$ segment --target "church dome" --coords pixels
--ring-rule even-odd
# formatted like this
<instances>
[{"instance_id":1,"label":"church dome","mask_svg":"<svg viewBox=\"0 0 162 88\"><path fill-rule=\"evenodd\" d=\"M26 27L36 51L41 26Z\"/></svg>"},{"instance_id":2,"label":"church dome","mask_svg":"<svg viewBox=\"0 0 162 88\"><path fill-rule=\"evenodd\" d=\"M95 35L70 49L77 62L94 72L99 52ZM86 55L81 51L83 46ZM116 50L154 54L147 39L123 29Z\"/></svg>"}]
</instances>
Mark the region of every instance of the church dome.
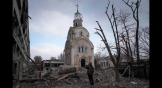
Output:
<instances>
[{"instance_id":1,"label":"church dome","mask_svg":"<svg viewBox=\"0 0 162 88\"><path fill-rule=\"evenodd\" d=\"M74 16L75 21L77 19L82 19L83 18L82 14L77 11Z\"/></svg>"}]
</instances>

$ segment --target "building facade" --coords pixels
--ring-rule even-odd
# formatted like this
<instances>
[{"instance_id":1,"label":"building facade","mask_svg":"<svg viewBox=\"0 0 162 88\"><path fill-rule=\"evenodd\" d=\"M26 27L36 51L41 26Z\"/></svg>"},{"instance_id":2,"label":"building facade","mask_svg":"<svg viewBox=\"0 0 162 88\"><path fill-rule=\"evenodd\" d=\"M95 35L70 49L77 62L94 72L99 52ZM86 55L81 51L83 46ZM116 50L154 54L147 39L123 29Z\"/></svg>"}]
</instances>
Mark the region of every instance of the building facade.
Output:
<instances>
[{"instance_id":1,"label":"building facade","mask_svg":"<svg viewBox=\"0 0 162 88\"><path fill-rule=\"evenodd\" d=\"M115 68L115 67L110 57L111 56L108 56L104 58L99 60L98 63L99 65L100 63L100 68L103 69L111 68ZM128 60L127 62L128 59L126 55L121 54L120 57L119 66L120 67L118 68L123 67L127 66ZM114 55L113 56L115 59L116 62L116 59Z\"/></svg>"},{"instance_id":2,"label":"building facade","mask_svg":"<svg viewBox=\"0 0 162 88\"><path fill-rule=\"evenodd\" d=\"M77 67L83 67L89 63L90 62L92 62L93 67L94 65L94 48L93 44L89 39L90 34L89 33L87 29L83 27L82 22L83 22L81 13L78 12L78 9L77 12L75 14L73 22L73 27L70 27L68 33L67 38L64 49L65 57L64 61L65 65L69 65Z\"/></svg>"},{"instance_id":3,"label":"building facade","mask_svg":"<svg viewBox=\"0 0 162 88\"><path fill-rule=\"evenodd\" d=\"M44 74L52 70L53 71L55 71L59 69L57 68L61 65L64 65L64 62L60 60L43 60L42 63L43 72Z\"/></svg>"},{"instance_id":4,"label":"building facade","mask_svg":"<svg viewBox=\"0 0 162 88\"><path fill-rule=\"evenodd\" d=\"M106 57L104 58L103 58L99 60L100 68L102 69L106 69L110 67L110 64L108 62L108 58Z\"/></svg>"},{"instance_id":5,"label":"building facade","mask_svg":"<svg viewBox=\"0 0 162 88\"><path fill-rule=\"evenodd\" d=\"M12 0L13 4L12 5L12 19L13 17L12 22L12 56L13 64L12 62L13 68L12 67L13 75L13 79L20 80L22 76L22 73L26 73L28 69L29 64L29 60L26 55L27 53L30 57L30 44L29 33L29 29L28 12L28 0Z\"/></svg>"}]
</instances>

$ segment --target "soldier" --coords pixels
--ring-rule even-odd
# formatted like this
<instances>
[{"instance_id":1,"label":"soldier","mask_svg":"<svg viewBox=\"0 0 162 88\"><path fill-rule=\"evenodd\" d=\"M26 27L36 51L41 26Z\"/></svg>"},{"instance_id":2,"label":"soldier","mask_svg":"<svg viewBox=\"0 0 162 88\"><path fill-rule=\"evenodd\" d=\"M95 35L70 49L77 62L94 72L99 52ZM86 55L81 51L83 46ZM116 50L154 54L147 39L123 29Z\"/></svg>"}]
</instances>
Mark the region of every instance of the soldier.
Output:
<instances>
[{"instance_id":1,"label":"soldier","mask_svg":"<svg viewBox=\"0 0 162 88\"><path fill-rule=\"evenodd\" d=\"M91 62L90 61L88 67L87 64L85 68L87 69L87 73L90 83L90 85L94 85L93 78L94 67L93 67Z\"/></svg>"}]
</instances>

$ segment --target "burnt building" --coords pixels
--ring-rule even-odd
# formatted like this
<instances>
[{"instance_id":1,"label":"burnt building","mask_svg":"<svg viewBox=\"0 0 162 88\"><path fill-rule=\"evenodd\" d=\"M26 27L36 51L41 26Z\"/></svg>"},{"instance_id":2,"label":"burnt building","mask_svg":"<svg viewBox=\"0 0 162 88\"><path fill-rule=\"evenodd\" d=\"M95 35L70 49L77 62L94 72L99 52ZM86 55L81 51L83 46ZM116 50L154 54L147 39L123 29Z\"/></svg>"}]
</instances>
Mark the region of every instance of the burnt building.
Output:
<instances>
[{"instance_id":1,"label":"burnt building","mask_svg":"<svg viewBox=\"0 0 162 88\"><path fill-rule=\"evenodd\" d=\"M59 66L62 65L64 65L64 62L60 60L56 59L57 60L43 60L41 66L42 69L44 73L46 73L50 71L57 71Z\"/></svg>"},{"instance_id":2,"label":"burnt building","mask_svg":"<svg viewBox=\"0 0 162 88\"><path fill-rule=\"evenodd\" d=\"M12 30L12 59L13 61L12 65L13 79L14 80L18 81L21 80L22 76L23 73L27 73L28 68L29 64L29 60L26 55L27 53L30 57L30 47L29 30L29 21L28 17L29 19L28 12L28 0L12 0Z\"/></svg>"}]
</instances>

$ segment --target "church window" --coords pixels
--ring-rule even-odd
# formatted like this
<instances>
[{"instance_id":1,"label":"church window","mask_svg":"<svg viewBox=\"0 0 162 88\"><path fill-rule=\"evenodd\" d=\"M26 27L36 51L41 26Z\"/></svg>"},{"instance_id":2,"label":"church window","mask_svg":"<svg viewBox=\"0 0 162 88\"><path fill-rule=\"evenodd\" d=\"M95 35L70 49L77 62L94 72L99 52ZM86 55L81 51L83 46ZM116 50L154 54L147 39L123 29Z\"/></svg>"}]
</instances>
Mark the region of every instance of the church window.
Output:
<instances>
[{"instance_id":1,"label":"church window","mask_svg":"<svg viewBox=\"0 0 162 88\"><path fill-rule=\"evenodd\" d=\"M79 48L79 53L80 51L80 46Z\"/></svg>"},{"instance_id":2,"label":"church window","mask_svg":"<svg viewBox=\"0 0 162 88\"><path fill-rule=\"evenodd\" d=\"M82 31L78 34L81 36L83 36L83 32Z\"/></svg>"},{"instance_id":3,"label":"church window","mask_svg":"<svg viewBox=\"0 0 162 88\"><path fill-rule=\"evenodd\" d=\"M82 47L82 53L83 51L83 45Z\"/></svg>"},{"instance_id":4,"label":"church window","mask_svg":"<svg viewBox=\"0 0 162 88\"><path fill-rule=\"evenodd\" d=\"M82 37L82 33L81 31L81 35Z\"/></svg>"},{"instance_id":5,"label":"church window","mask_svg":"<svg viewBox=\"0 0 162 88\"><path fill-rule=\"evenodd\" d=\"M85 52L87 52L87 47L85 47Z\"/></svg>"},{"instance_id":6,"label":"church window","mask_svg":"<svg viewBox=\"0 0 162 88\"><path fill-rule=\"evenodd\" d=\"M77 27L77 23L76 21L76 25Z\"/></svg>"}]
</instances>

